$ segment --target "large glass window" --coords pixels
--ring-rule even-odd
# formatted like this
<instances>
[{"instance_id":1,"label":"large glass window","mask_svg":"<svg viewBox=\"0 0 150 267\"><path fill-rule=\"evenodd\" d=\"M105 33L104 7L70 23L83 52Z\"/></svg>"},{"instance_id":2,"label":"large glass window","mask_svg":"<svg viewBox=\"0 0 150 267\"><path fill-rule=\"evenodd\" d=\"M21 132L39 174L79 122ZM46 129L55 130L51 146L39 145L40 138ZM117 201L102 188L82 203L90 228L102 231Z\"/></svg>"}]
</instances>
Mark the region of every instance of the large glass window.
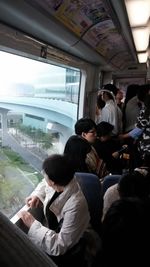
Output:
<instances>
[{"instance_id":1,"label":"large glass window","mask_svg":"<svg viewBox=\"0 0 150 267\"><path fill-rule=\"evenodd\" d=\"M80 80L80 71L76 69L67 68L50 64L0 51L0 71L1 75L0 104L0 113L1 117L0 132L0 142L1 146L0 153L0 210L10 218L25 204L24 200L33 190L38 183L42 178L40 172L43 160L49 155L53 153L62 153L65 142L74 130L74 124L77 119L77 115Z\"/></svg>"}]
</instances>

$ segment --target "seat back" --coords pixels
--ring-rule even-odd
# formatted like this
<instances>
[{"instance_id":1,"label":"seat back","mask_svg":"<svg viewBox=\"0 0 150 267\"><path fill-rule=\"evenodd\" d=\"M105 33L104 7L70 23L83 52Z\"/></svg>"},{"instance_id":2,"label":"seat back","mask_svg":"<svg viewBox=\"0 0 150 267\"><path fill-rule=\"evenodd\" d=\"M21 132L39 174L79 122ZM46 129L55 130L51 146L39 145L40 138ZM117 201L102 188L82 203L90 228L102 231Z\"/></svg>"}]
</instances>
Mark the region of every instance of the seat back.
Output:
<instances>
[{"instance_id":1,"label":"seat back","mask_svg":"<svg viewBox=\"0 0 150 267\"><path fill-rule=\"evenodd\" d=\"M83 173L77 172L76 175L77 180L87 201L91 218L91 224L94 230L100 234L101 230L101 224L102 208L103 204L102 199L102 190L100 181L97 175L96 175L89 173Z\"/></svg>"},{"instance_id":2,"label":"seat back","mask_svg":"<svg viewBox=\"0 0 150 267\"><path fill-rule=\"evenodd\" d=\"M15 267L20 267L18 266L26 267L28 266L33 267L37 266L48 267L57 267L57 265L37 246L33 243L31 241L26 234L8 219L5 215L0 212L0 266Z\"/></svg>"},{"instance_id":3,"label":"seat back","mask_svg":"<svg viewBox=\"0 0 150 267\"><path fill-rule=\"evenodd\" d=\"M121 175L108 175L104 177L102 185L102 194L104 195L107 189L111 186L119 182L119 181L121 177Z\"/></svg>"}]
</instances>

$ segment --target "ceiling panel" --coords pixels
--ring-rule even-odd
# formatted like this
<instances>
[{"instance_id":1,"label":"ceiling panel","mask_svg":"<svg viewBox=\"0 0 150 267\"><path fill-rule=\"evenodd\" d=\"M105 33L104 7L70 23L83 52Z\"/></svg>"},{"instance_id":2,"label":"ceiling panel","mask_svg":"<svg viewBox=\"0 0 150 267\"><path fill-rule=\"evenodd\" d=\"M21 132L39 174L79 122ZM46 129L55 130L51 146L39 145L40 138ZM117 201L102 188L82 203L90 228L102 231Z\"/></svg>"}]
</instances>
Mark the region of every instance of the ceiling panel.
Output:
<instances>
[{"instance_id":1,"label":"ceiling panel","mask_svg":"<svg viewBox=\"0 0 150 267\"><path fill-rule=\"evenodd\" d=\"M79 41L82 40L97 51L99 54L105 58L106 62L118 68L124 68L130 62L134 61L132 54L126 42L115 25L110 16L110 9L106 5L106 1L98 0L69 0L71 1L65 0L36 0L30 1L26 1L31 4L41 12L50 17L52 16L77 36L79 37Z\"/></svg>"}]
</instances>

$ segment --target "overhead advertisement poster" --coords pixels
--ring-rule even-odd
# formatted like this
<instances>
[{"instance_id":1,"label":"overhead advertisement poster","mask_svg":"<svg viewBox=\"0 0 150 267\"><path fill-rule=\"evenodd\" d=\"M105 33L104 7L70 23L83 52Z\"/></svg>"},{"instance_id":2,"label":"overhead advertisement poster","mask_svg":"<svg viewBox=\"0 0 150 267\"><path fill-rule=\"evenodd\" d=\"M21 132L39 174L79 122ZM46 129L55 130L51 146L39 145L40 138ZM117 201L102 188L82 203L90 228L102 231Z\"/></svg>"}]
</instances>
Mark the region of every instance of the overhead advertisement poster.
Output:
<instances>
[{"instance_id":1,"label":"overhead advertisement poster","mask_svg":"<svg viewBox=\"0 0 150 267\"><path fill-rule=\"evenodd\" d=\"M105 1L97 0L45 0L44 2L40 0L33 0L38 6L44 9L48 13L53 16L66 26L72 32L76 34L79 38L83 40L91 46L100 54L106 59L108 63L112 63L117 67L121 67L125 63L129 56L127 47L122 37L117 30L112 20L109 15L109 11L105 6Z\"/></svg>"},{"instance_id":2,"label":"overhead advertisement poster","mask_svg":"<svg viewBox=\"0 0 150 267\"><path fill-rule=\"evenodd\" d=\"M69 0L71 1L65 0L48 0L44 3L39 0L35 0L34 2L38 3L39 6L41 6L63 23L63 24L76 34L76 35L81 36L91 27L99 22L104 20L108 18L109 16L107 13L101 0L93 0L91 3L91 0Z\"/></svg>"}]
</instances>

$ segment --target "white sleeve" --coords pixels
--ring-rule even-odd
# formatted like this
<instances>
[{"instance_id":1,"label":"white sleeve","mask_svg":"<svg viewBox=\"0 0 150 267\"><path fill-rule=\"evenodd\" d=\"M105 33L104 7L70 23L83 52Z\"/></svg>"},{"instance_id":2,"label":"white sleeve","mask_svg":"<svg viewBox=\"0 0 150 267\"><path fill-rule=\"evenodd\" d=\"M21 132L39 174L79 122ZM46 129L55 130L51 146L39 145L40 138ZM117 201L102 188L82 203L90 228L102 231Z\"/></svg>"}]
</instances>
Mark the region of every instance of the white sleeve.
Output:
<instances>
[{"instance_id":1,"label":"white sleeve","mask_svg":"<svg viewBox=\"0 0 150 267\"><path fill-rule=\"evenodd\" d=\"M105 215L110 207L112 203L120 198L119 195L119 193L117 189L118 184L117 184L110 186L107 190L104 195L103 211L103 218L101 219L104 219Z\"/></svg>"},{"instance_id":2,"label":"white sleeve","mask_svg":"<svg viewBox=\"0 0 150 267\"><path fill-rule=\"evenodd\" d=\"M55 256L62 255L70 248L74 246L80 239L87 228L89 224L90 217L87 208L83 203L81 199L81 203L77 203L71 207L68 204L67 207L63 208L63 223L61 229L59 233L54 232L56 231L51 230L44 226L39 222L35 220L31 226L28 233L29 238L37 245L41 247L41 249L47 253L47 254Z\"/></svg>"},{"instance_id":3,"label":"white sleeve","mask_svg":"<svg viewBox=\"0 0 150 267\"><path fill-rule=\"evenodd\" d=\"M43 179L37 186L34 191L33 191L31 195L33 196L37 196L41 201L43 203L46 196L46 187L47 187L45 179Z\"/></svg>"},{"instance_id":4,"label":"white sleeve","mask_svg":"<svg viewBox=\"0 0 150 267\"><path fill-rule=\"evenodd\" d=\"M102 109L101 113L101 117L100 115L99 122L100 122L104 121L109 122L109 117L110 113L108 108L106 106Z\"/></svg>"}]
</instances>

